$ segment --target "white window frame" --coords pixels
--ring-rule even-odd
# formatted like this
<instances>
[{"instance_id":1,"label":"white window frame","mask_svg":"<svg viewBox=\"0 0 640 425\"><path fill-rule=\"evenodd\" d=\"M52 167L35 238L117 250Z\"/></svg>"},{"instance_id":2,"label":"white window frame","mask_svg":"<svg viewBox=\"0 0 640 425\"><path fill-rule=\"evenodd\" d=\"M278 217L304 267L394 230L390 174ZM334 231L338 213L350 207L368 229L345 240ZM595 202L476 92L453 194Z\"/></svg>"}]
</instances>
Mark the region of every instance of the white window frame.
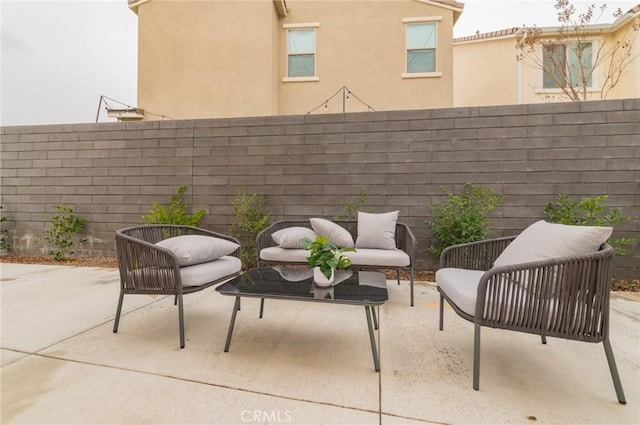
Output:
<instances>
[{"instance_id":1,"label":"white window frame","mask_svg":"<svg viewBox=\"0 0 640 425\"><path fill-rule=\"evenodd\" d=\"M587 88L587 93L595 93L600 91L599 84L598 71L597 69L593 70L593 61L595 57L595 53L600 48L601 38L590 38L583 40L577 40L571 39L567 40L567 43L591 43L592 47L592 64L591 86ZM560 87L553 88L544 88L544 76L545 72L544 69L540 69L538 75L538 83L535 92L538 94L560 94L564 92ZM554 43L552 39L547 43L542 43L538 55L541 64L544 64L544 44L564 44L562 43Z\"/></svg>"},{"instance_id":2,"label":"white window frame","mask_svg":"<svg viewBox=\"0 0 640 425\"><path fill-rule=\"evenodd\" d=\"M285 48L286 52L285 59L286 62L285 67L285 75L282 79L282 82L312 82L319 81L319 78L317 74L317 29L321 25L318 23L293 23L291 24L283 24L282 28L285 30ZM314 29L314 45L313 52L309 52L305 54L313 54L314 58L314 65L313 76L295 77L289 77L289 32L292 30L306 30L309 29Z\"/></svg>"},{"instance_id":3,"label":"white window frame","mask_svg":"<svg viewBox=\"0 0 640 425\"><path fill-rule=\"evenodd\" d=\"M402 79L427 78L442 77L442 72L438 71L439 59L438 61L439 51L439 39L438 34L439 28L439 24L442 20L442 16L430 16L426 17L411 17L402 19L405 28L404 47L404 63L403 67L405 72L402 73ZM435 65L435 71L431 72L413 73L407 72L407 63L409 50L407 46L407 36L406 38L408 24L420 24L422 23L435 23L436 28Z\"/></svg>"}]
</instances>

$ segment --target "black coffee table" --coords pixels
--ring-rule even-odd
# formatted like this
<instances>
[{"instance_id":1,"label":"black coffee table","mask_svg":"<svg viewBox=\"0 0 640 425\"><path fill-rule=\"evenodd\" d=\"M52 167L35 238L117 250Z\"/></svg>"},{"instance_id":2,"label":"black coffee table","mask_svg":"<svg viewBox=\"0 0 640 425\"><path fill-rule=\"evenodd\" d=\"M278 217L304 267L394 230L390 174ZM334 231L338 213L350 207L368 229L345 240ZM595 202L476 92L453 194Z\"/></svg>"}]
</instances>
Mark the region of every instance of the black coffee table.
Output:
<instances>
[{"instance_id":1,"label":"black coffee table","mask_svg":"<svg viewBox=\"0 0 640 425\"><path fill-rule=\"evenodd\" d=\"M273 299L295 301L304 301L364 306L365 310L375 370L380 371L379 357L374 334L374 328L378 330L378 322L375 308L388 300L388 295L385 276L381 273L373 272L354 272L342 270L336 271L336 278L333 286L329 288L321 288L314 285L312 269L307 268L292 269L265 267L252 269L216 288L221 295L236 296L224 350L228 353L237 313L240 309L241 297L262 298L260 317L262 317L264 299Z\"/></svg>"}]
</instances>

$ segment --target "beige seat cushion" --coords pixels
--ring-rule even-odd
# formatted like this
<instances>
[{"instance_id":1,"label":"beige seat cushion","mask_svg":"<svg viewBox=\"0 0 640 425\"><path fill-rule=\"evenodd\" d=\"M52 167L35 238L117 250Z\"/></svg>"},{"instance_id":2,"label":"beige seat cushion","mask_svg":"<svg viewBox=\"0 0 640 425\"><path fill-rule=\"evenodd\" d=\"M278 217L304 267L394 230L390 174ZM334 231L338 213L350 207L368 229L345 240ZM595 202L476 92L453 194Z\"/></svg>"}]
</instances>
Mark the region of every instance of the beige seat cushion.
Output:
<instances>
[{"instance_id":1,"label":"beige seat cushion","mask_svg":"<svg viewBox=\"0 0 640 425\"><path fill-rule=\"evenodd\" d=\"M355 252L345 252L344 255L351 259L353 265L368 266L395 267L408 267L410 264L410 256L401 250L371 249L361 248L357 248Z\"/></svg>"},{"instance_id":2,"label":"beige seat cushion","mask_svg":"<svg viewBox=\"0 0 640 425\"><path fill-rule=\"evenodd\" d=\"M264 248L260 251L259 255L260 259L267 261L282 262L289 262L306 263L309 255L309 251L302 249L287 249L277 246L273 247Z\"/></svg>"},{"instance_id":3,"label":"beige seat cushion","mask_svg":"<svg viewBox=\"0 0 640 425\"><path fill-rule=\"evenodd\" d=\"M512 287L510 291L511 296L505 301L500 302L497 307L490 299L484 307L484 314L490 314L492 319L507 323L522 315L525 310L531 316L540 315L547 318L536 325L536 327L542 327L547 330L551 330L554 322L557 318L558 299L554 297L542 297L523 288L518 288L518 282L511 282ZM436 272L436 284L458 308L471 316L475 316L477 293L479 282L485 272L481 271L450 268L445 268ZM564 314L568 315L564 319L567 324L584 322L586 316L593 314L593 310L584 309L584 305L578 304L571 309L565 309ZM531 304L537 306L537 310L534 314L531 310Z\"/></svg>"},{"instance_id":4,"label":"beige seat cushion","mask_svg":"<svg viewBox=\"0 0 640 425\"><path fill-rule=\"evenodd\" d=\"M478 285L481 278L485 272L483 271L471 270L452 268L444 268L436 271L436 283L453 303L464 312L470 315L475 315L475 311Z\"/></svg>"},{"instance_id":5,"label":"beige seat cushion","mask_svg":"<svg viewBox=\"0 0 640 425\"><path fill-rule=\"evenodd\" d=\"M344 255L351 259L353 265L366 266L395 267L408 267L410 264L410 256L401 250L360 249L354 252L345 252ZM267 261L282 262L289 262L306 263L309 251L301 249L286 249L279 247L264 248L260 252L260 259Z\"/></svg>"},{"instance_id":6,"label":"beige seat cushion","mask_svg":"<svg viewBox=\"0 0 640 425\"><path fill-rule=\"evenodd\" d=\"M214 261L180 268L180 273L183 287L197 286L217 280L226 276L238 273L241 269L241 260L236 257L230 256L224 256Z\"/></svg>"}]
</instances>

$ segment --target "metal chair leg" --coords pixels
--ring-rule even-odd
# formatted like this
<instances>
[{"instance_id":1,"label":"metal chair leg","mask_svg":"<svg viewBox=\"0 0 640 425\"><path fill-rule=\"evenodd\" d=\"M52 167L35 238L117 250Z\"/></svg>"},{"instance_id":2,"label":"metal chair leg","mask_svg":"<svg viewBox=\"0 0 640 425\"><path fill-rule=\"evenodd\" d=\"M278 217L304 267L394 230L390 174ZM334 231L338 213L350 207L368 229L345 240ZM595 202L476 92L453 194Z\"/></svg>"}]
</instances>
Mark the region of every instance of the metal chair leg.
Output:
<instances>
[{"instance_id":1,"label":"metal chair leg","mask_svg":"<svg viewBox=\"0 0 640 425\"><path fill-rule=\"evenodd\" d=\"M181 349L185 347L184 323L183 306L183 298L182 294L177 295L178 299L179 319L180 346Z\"/></svg>"},{"instance_id":2,"label":"metal chair leg","mask_svg":"<svg viewBox=\"0 0 640 425\"><path fill-rule=\"evenodd\" d=\"M411 305L413 308L414 304L414 271L412 267L410 270L410 282L411 300Z\"/></svg>"},{"instance_id":3,"label":"metal chair leg","mask_svg":"<svg viewBox=\"0 0 640 425\"><path fill-rule=\"evenodd\" d=\"M439 330L443 331L443 310L444 298L442 294L440 294L439 313Z\"/></svg>"},{"instance_id":4,"label":"metal chair leg","mask_svg":"<svg viewBox=\"0 0 640 425\"><path fill-rule=\"evenodd\" d=\"M547 344L546 336L545 335L541 335L541 340L542 344Z\"/></svg>"},{"instance_id":5,"label":"metal chair leg","mask_svg":"<svg viewBox=\"0 0 640 425\"><path fill-rule=\"evenodd\" d=\"M122 307L123 303L124 292L121 291L119 298L116 314L114 322L113 332L116 333L118 329L121 312Z\"/></svg>"},{"instance_id":6,"label":"metal chair leg","mask_svg":"<svg viewBox=\"0 0 640 425\"><path fill-rule=\"evenodd\" d=\"M616 393L618 399L620 404L626 404L626 400L614 357L608 336L603 341L604 348L606 355L609 367L612 377Z\"/></svg>"},{"instance_id":7,"label":"metal chair leg","mask_svg":"<svg viewBox=\"0 0 640 425\"><path fill-rule=\"evenodd\" d=\"M480 345L481 327L479 324L475 324L474 335L474 350L473 373L473 386L474 390L479 390L480 363Z\"/></svg>"},{"instance_id":8,"label":"metal chair leg","mask_svg":"<svg viewBox=\"0 0 640 425\"><path fill-rule=\"evenodd\" d=\"M261 318L263 317L263 313L265 300L264 298L261 298L260 307L259 318Z\"/></svg>"}]
</instances>

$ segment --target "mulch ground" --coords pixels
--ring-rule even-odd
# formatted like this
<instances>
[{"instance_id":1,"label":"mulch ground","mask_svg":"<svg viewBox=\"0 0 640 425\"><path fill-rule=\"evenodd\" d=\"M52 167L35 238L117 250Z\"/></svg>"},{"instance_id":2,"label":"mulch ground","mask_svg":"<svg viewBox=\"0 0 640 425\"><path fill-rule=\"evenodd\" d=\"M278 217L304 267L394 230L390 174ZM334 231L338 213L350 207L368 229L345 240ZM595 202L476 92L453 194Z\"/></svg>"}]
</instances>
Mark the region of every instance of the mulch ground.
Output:
<instances>
[{"instance_id":1,"label":"mulch ground","mask_svg":"<svg viewBox=\"0 0 640 425\"><path fill-rule=\"evenodd\" d=\"M0 257L0 263L42 264L43 265L63 265L74 266L95 267L118 268L117 258L113 257L73 258L69 258L63 261L57 261L50 256L25 256L9 255ZM413 278L418 281L429 281L433 282L435 279L435 273L432 271L416 271ZM396 271L380 270L385 274L388 279L396 279ZM409 280L409 273L401 271L401 279L405 280Z\"/></svg>"},{"instance_id":2,"label":"mulch ground","mask_svg":"<svg viewBox=\"0 0 640 425\"><path fill-rule=\"evenodd\" d=\"M113 257L78 258L72 258L62 261L58 261L49 256L19 256L10 255L0 257L0 263L12 263L31 264L54 265L84 266L89 267L97 267L116 268L118 267L117 258Z\"/></svg>"},{"instance_id":3,"label":"mulch ground","mask_svg":"<svg viewBox=\"0 0 640 425\"><path fill-rule=\"evenodd\" d=\"M57 261L50 256L27 256L10 255L0 257L0 263L42 264L47 265L62 265L92 267L117 268L117 259L114 257L70 258L63 261ZM612 290L617 291L636 292L640 292L640 279L613 279L612 284ZM435 273L432 271L414 271L414 281L435 282ZM387 279L392 280L396 280L396 271L380 270L386 275ZM409 280L409 273L402 271L401 274L401 280Z\"/></svg>"}]
</instances>

